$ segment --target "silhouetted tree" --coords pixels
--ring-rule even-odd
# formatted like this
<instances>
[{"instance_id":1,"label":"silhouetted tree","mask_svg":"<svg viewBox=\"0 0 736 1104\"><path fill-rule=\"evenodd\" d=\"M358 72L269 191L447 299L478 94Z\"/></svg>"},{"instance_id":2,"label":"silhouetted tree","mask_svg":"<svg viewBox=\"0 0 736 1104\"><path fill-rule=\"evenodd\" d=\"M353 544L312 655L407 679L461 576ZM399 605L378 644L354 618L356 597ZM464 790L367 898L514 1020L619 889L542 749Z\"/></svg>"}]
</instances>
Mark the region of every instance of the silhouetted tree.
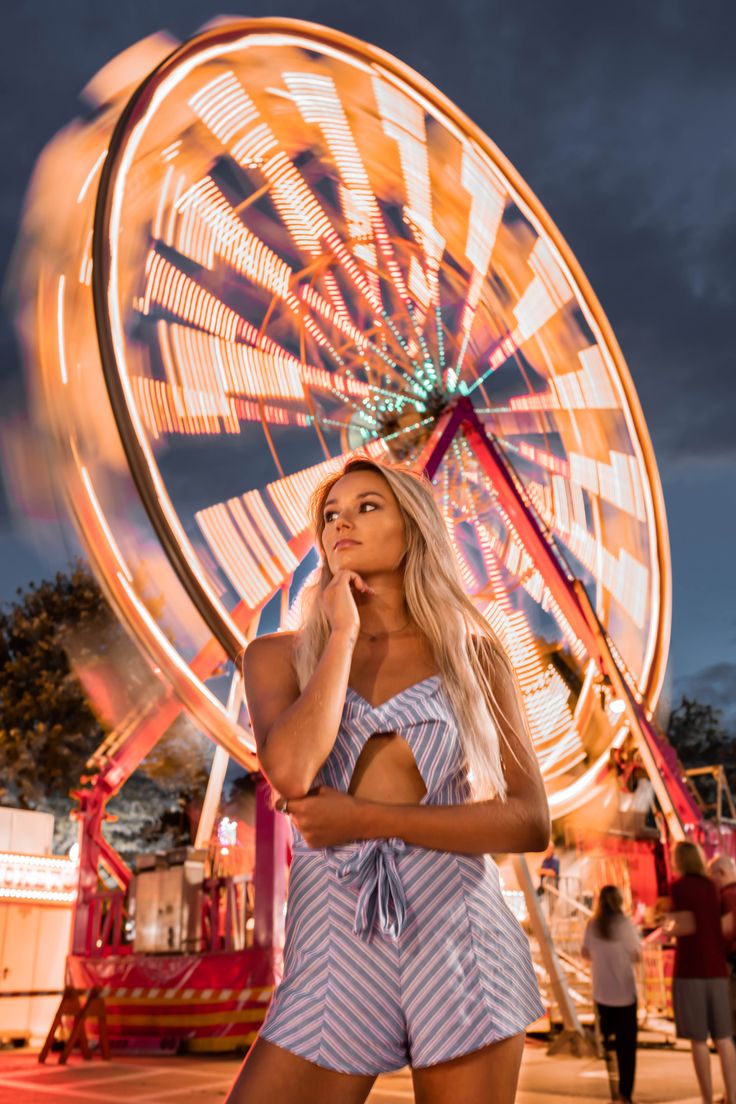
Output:
<instances>
[{"instance_id":1,"label":"silhouetted tree","mask_svg":"<svg viewBox=\"0 0 736 1104\"><path fill-rule=\"evenodd\" d=\"M124 671L125 692L128 697L149 693L154 676L113 613L89 568L78 559L68 572L16 592L16 600L0 609L0 801L31 809L47 809L57 818L57 846L66 847L75 832L68 817L73 804L68 791L78 786L86 764L107 733L110 725L95 710L70 662L70 653L81 669L118 668ZM208 743L182 713L114 800L119 821L106 827L107 838L124 853L187 842L186 819L180 810L188 801L199 799L206 783L209 753Z\"/></svg>"},{"instance_id":2,"label":"silhouetted tree","mask_svg":"<svg viewBox=\"0 0 736 1104\"><path fill-rule=\"evenodd\" d=\"M736 760L734 736L726 730L722 718L721 711L708 704L683 696L680 703L670 714L666 735L675 748L685 769L722 764L732 791L736 796ZM714 800L715 792L713 784L704 778L698 785L707 800Z\"/></svg>"}]
</instances>

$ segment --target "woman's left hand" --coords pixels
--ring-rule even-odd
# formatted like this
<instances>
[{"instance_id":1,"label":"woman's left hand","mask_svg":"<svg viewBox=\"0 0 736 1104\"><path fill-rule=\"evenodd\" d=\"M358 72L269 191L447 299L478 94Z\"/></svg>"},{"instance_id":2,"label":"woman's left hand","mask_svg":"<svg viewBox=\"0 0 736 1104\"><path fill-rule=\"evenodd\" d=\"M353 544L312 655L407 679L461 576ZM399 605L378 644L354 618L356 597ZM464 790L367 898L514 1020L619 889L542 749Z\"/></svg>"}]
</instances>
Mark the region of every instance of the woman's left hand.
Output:
<instances>
[{"instance_id":1,"label":"woman's left hand","mask_svg":"<svg viewBox=\"0 0 736 1104\"><path fill-rule=\"evenodd\" d=\"M291 817L308 846L313 849L336 846L363 838L361 832L360 802L357 798L327 786L317 786L304 797L288 799L287 814ZM276 808L283 808L284 801L280 800Z\"/></svg>"}]
</instances>

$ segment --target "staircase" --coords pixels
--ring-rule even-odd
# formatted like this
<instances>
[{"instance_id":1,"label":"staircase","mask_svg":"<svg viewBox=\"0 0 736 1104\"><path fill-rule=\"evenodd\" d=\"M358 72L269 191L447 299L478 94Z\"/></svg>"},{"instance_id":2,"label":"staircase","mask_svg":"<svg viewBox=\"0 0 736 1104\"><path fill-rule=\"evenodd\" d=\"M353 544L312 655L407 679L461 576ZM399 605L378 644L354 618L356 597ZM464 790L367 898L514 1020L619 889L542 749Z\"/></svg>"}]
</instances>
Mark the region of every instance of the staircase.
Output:
<instances>
[{"instance_id":1,"label":"staircase","mask_svg":"<svg viewBox=\"0 0 736 1104\"><path fill-rule=\"evenodd\" d=\"M589 963L582 959L580 952L586 924L591 914L590 909L573 894L575 887L565 885L564 889L556 890L549 886L542 899L542 907L568 992L575 1006L580 1022L587 1026L592 1026L595 1020L592 993L592 982ZM538 941L533 933L530 940L534 966L544 1003L549 1010L550 1025L555 1026L562 1023L562 1015L546 970Z\"/></svg>"}]
</instances>

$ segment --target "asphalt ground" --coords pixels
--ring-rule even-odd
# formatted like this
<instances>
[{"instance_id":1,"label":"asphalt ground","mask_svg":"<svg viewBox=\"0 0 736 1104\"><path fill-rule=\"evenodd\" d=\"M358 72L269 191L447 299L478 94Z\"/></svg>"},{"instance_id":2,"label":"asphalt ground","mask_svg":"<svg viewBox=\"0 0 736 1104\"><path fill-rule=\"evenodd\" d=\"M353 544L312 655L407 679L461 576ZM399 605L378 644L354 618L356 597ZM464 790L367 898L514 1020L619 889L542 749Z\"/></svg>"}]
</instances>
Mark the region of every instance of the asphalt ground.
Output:
<instances>
[{"instance_id":1,"label":"asphalt ground","mask_svg":"<svg viewBox=\"0 0 736 1104\"><path fill-rule=\"evenodd\" d=\"M114 1057L107 1063L97 1056L86 1062L76 1053L66 1066L57 1065L58 1054L52 1054L44 1066L38 1064L36 1050L0 1050L0 1104L67 1104L120 1104L124 1101L143 1104L222 1104L243 1056ZM560 1055L549 1057L543 1044L530 1039L525 1050L517 1102L521 1104L577 1104L610 1099L608 1078L603 1060ZM639 1050L635 1098L639 1104L700 1104L689 1053L680 1043L675 1047L645 1047ZM409 1069L379 1077L369 1098L369 1104L405 1104L414 1100ZM712 1056L716 1100L721 1089L716 1059ZM489 1087L488 1104L495 1098Z\"/></svg>"}]
</instances>

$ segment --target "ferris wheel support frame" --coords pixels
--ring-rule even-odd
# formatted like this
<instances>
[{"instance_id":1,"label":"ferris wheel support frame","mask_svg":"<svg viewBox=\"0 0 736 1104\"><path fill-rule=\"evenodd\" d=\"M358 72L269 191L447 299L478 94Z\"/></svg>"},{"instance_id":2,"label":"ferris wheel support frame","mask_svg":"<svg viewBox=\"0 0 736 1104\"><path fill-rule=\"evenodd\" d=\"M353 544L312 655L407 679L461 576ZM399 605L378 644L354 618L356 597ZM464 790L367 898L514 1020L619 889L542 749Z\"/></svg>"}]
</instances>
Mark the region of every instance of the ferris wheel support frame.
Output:
<instances>
[{"instance_id":1,"label":"ferris wheel support frame","mask_svg":"<svg viewBox=\"0 0 736 1104\"><path fill-rule=\"evenodd\" d=\"M498 498L498 502L567 621L594 661L602 678L623 702L631 731L665 817L671 838L677 842L693 834L707 836L702 814L689 788L673 748L651 723L642 697L615 657L611 644L582 581L573 577L553 539L538 517L533 505L512 472L501 450L480 421L469 398L462 396L456 399L441 416L418 461L418 466L431 480L458 432L462 433L486 474Z\"/></svg>"}]
</instances>

